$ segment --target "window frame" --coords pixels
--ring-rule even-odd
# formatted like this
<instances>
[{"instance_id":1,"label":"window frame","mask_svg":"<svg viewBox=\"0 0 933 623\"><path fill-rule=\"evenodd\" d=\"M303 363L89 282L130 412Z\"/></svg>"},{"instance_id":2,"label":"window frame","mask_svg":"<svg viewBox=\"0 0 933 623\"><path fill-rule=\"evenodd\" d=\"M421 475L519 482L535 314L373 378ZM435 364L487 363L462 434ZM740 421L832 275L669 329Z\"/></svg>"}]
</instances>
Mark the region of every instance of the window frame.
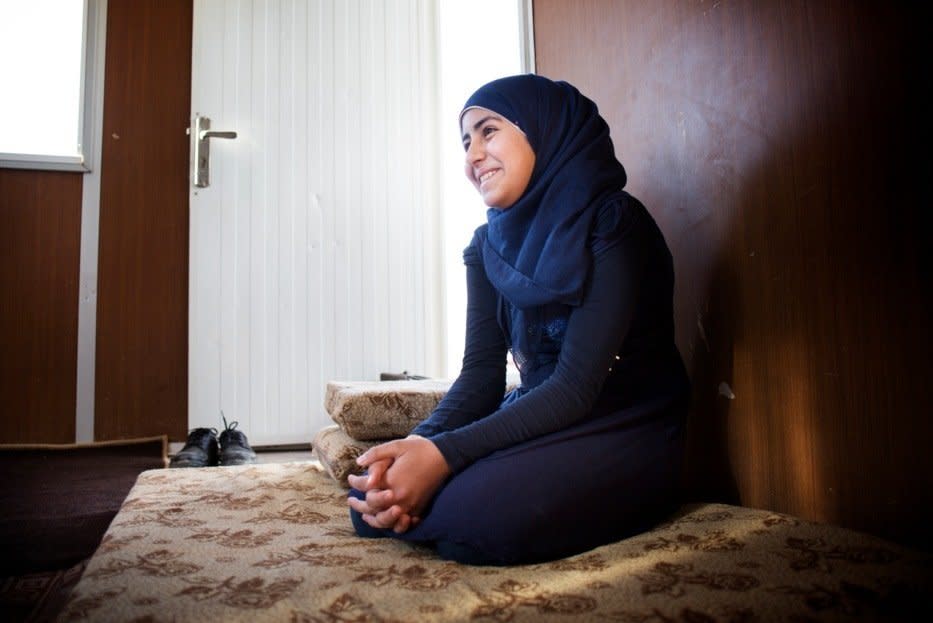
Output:
<instances>
[{"instance_id":1,"label":"window frame","mask_svg":"<svg viewBox=\"0 0 933 623\"><path fill-rule=\"evenodd\" d=\"M106 24L100 24L99 16L106 11L106 0L83 0L82 51L78 124L78 155L72 156L0 152L0 168L82 172L86 173L92 171L91 158L100 133L95 113L95 104L103 85L103 61L99 59L98 46L104 40Z\"/></svg>"}]
</instances>

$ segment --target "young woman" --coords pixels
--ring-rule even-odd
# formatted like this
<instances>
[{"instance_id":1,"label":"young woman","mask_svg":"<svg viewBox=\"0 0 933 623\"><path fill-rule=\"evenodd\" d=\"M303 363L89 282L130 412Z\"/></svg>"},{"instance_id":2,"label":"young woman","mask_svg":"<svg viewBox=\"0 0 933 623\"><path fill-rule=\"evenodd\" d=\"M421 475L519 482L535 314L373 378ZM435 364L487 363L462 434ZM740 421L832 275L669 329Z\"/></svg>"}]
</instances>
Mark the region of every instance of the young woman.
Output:
<instances>
[{"instance_id":1,"label":"young woman","mask_svg":"<svg viewBox=\"0 0 933 623\"><path fill-rule=\"evenodd\" d=\"M368 473L351 479L350 516L360 536L388 536L434 546L442 557L474 564L506 564L543 561L578 553L647 529L677 507L689 382L674 341L672 304L673 274L671 255L658 227L640 202L622 190L627 175L615 156L608 128L594 104L571 85L531 74L501 78L480 88L468 100L460 116L467 174L488 207L487 218L464 252L468 289L467 332L462 371L437 409L406 438L375 446L358 459ZM508 350L521 373L521 385L504 396Z\"/></svg>"}]
</instances>

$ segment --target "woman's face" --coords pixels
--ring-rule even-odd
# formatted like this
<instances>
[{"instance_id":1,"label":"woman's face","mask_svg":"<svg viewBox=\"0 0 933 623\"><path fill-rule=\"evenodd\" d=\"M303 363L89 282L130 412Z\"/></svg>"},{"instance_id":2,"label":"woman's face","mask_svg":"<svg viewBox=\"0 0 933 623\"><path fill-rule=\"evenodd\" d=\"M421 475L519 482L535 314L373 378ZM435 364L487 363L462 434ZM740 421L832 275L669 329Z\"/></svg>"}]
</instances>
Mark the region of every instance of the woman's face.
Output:
<instances>
[{"instance_id":1,"label":"woman's face","mask_svg":"<svg viewBox=\"0 0 933 623\"><path fill-rule=\"evenodd\" d=\"M467 177L478 190L487 206L502 209L512 206L522 195L527 187L535 165L535 155L524 133L513 124L494 112L480 108L470 108L461 119L462 140L466 153L465 171Z\"/></svg>"}]
</instances>

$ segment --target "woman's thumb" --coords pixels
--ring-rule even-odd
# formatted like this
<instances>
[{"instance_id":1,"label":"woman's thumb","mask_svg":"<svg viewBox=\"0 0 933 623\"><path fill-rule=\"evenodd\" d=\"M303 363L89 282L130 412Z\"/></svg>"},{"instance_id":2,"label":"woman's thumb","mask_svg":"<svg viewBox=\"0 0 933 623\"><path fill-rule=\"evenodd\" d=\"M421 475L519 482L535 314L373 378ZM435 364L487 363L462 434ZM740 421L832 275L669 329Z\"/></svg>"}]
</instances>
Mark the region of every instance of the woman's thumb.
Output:
<instances>
[{"instance_id":1,"label":"woman's thumb","mask_svg":"<svg viewBox=\"0 0 933 623\"><path fill-rule=\"evenodd\" d=\"M393 442L388 442L370 448L356 459L357 464L364 467L368 466L377 461L388 458L392 458L395 456L393 450Z\"/></svg>"}]
</instances>

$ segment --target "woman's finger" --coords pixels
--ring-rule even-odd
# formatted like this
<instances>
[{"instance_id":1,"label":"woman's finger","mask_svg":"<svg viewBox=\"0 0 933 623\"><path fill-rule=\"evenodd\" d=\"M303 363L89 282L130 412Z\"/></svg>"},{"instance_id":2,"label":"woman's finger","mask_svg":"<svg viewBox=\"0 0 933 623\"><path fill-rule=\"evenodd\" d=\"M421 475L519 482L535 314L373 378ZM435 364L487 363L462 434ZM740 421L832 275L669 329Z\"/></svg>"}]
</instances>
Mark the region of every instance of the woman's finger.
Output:
<instances>
[{"instance_id":1,"label":"woman's finger","mask_svg":"<svg viewBox=\"0 0 933 623\"><path fill-rule=\"evenodd\" d=\"M366 492L365 500L368 506L376 512L379 512L390 508L394 502L394 495L392 490L370 490Z\"/></svg>"},{"instance_id":2,"label":"woman's finger","mask_svg":"<svg viewBox=\"0 0 933 623\"><path fill-rule=\"evenodd\" d=\"M352 475L352 474L348 476L348 484L353 488L359 491L363 492L367 491L368 487L369 480L368 475Z\"/></svg>"},{"instance_id":3,"label":"woman's finger","mask_svg":"<svg viewBox=\"0 0 933 623\"><path fill-rule=\"evenodd\" d=\"M383 482L385 473L391 464L391 460L378 460L370 463L368 470L368 480L367 489L378 487L384 488L384 482Z\"/></svg>"},{"instance_id":4,"label":"woman's finger","mask_svg":"<svg viewBox=\"0 0 933 623\"><path fill-rule=\"evenodd\" d=\"M378 511L373 510L364 500L362 500L352 496L347 498L348 506L362 515L371 515Z\"/></svg>"},{"instance_id":5,"label":"woman's finger","mask_svg":"<svg viewBox=\"0 0 933 623\"><path fill-rule=\"evenodd\" d=\"M374 528L381 529L391 529L396 523L399 517L403 514L401 510L398 506L394 506L386 510L373 514L362 514L363 520L369 525Z\"/></svg>"},{"instance_id":6,"label":"woman's finger","mask_svg":"<svg viewBox=\"0 0 933 623\"><path fill-rule=\"evenodd\" d=\"M383 489L386 488L383 481L385 473L392 462L384 459L371 464L365 474L359 475L352 474L348 476L348 484L353 488L359 491L364 492L377 488Z\"/></svg>"},{"instance_id":7,"label":"woman's finger","mask_svg":"<svg viewBox=\"0 0 933 623\"><path fill-rule=\"evenodd\" d=\"M377 521L383 529L389 529L394 527L404 513L398 505L394 505L389 508L376 513L375 517Z\"/></svg>"},{"instance_id":8,"label":"woman's finger","mask_svg":"<svg viewBox=\"0 0 933 623\"><path fill-rule=\"evenodd\" d=\"M377 461L384 459L394 459L398 454L398 441L390 441L370 448L356 459L358 465L366 467Z\"/></svg>"}]
</instances>

